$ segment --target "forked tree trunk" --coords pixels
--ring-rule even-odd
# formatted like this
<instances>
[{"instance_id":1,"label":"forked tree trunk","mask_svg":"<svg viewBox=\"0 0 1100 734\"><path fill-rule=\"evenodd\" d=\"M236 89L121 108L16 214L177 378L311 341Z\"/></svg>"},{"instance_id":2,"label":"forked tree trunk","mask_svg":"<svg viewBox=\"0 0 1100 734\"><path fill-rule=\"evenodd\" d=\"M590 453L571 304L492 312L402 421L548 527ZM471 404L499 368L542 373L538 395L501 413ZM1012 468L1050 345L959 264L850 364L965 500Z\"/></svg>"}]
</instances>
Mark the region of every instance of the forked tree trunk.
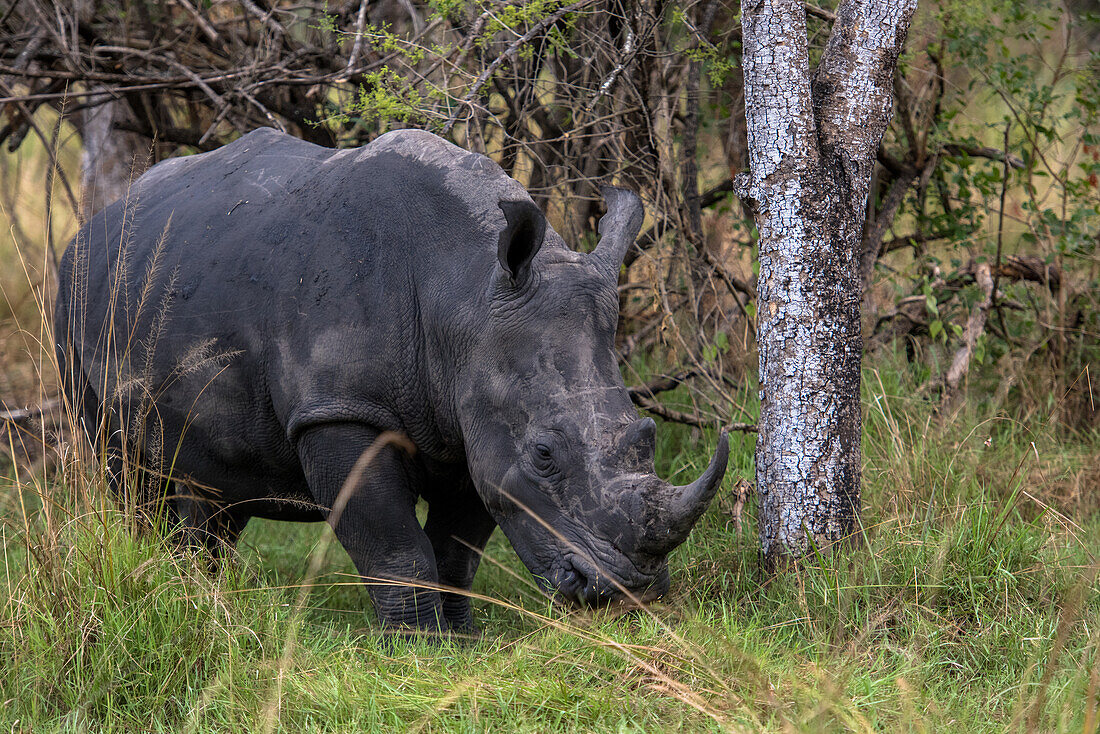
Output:
<instances>
[{"instance_id":1,"label":"forked tree trunk","mask_svg":"<svg viewBox=\"0 0 1100 734\"><path fill-rule=\"evenodd\" d=\"M860 368L862 345L860 329L860 249L870 178L879 143L892 114L892 78L917 0L843 0L819 66L811 78L807 45L806 16L802 0L747 0L742 4L743 58L750 173L738 178L738 192L754 212L759 234L758 338L761 403L756 459L762 549L766 566L808 552L812 545L824 549L852 533L860 506Z\"/></svg>"}]
</instances>

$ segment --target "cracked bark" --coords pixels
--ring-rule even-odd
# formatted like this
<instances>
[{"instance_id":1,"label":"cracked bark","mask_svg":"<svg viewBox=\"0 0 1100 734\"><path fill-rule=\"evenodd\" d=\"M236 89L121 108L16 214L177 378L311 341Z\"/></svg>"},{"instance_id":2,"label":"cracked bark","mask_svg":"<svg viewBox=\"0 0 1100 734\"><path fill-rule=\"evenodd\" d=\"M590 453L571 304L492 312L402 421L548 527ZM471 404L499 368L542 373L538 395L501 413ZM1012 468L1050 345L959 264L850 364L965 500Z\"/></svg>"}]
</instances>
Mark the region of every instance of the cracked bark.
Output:
<instances>
[{"instance_id":1,"label":"cracked bark","mask_svg":"<svg viewBox=\"0 0 1100 734\"><path fill-rule=\"evenodd\" d=\"M760 533L764 563L772 568L786 558L801 556L815 546L822 550L852 533L860 507L860 479L861 241L869 187L878 146L892 113L892 78L917 0L843 0L819 66L811 78L806 33L806 12L800 0L750 0L742 5L743 63L750 174L738 176L737 191L754 215L759 232L758 338L761 411L756 456Z\"/></svg>"}]
</instances>

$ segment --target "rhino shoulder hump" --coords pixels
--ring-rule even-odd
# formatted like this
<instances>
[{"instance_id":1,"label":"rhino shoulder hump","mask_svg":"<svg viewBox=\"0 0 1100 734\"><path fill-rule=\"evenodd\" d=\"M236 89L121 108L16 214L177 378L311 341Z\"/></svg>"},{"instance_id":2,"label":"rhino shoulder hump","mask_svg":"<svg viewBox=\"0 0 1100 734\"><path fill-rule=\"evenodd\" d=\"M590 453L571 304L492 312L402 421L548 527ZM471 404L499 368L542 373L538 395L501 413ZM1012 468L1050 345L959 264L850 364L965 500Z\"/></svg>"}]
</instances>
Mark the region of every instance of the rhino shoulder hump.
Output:
<instances>
[{"instance_id":1,"label":"rhino shoulder hump","mask_svg":"<svg viewBox=\"0 0 1100 734\"><path fill-rule=\"evenodd\" d=\"M468 151L430 132L414 129L402 129L386 133L362 149L364 155L369 157L386 153L394 153L422 164L449 170L457 169L476 174L505 177L505 173L499 166L486 156Z\"/></svg>"}]
</instances>

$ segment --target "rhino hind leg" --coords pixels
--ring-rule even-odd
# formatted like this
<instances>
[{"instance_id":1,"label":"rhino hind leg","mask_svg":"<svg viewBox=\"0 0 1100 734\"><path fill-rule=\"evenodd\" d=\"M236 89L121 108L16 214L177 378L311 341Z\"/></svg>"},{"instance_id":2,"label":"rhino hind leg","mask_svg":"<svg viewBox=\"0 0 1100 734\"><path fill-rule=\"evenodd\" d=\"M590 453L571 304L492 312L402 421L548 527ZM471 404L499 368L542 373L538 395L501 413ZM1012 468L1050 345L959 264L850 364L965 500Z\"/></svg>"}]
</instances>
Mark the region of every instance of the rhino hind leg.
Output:
<instances>
[{"instance_id":1,"label":"rhino hind leg","mask_svg":"<svg viewBox=\"0 0 1100 734\"><path fill-rule=\"evenodd\" d=\"M364 580L382 627L393 630L439 632L447 630L438 589L439 579L432 547L415 514L417 492L409 459L392 445L380 451L362 473L357 486L350 488L346 505L338 516L329 515L328 522ZM310 491L319 506L332 508L357 461L376 439L379 433L367 426L350 423L322 424L306 430L298 438L297 449Z\"/></svg>"},{"instance_id":2,"label":"rhino hind leg","mask_svg":"<svg viewBox=\"0 0 1100 734\"><path fill-rule=\"evenodd\" d=\"M484 548L496 525L473 488L472 482L466 477L459 489L453 493L430 499L425 531L433 547L441 585L459 590L441 593L444 618L453 632L475 635L479 631L473 618L469 595L460 592L470 590Z\"/></svg>"}]
</instances>

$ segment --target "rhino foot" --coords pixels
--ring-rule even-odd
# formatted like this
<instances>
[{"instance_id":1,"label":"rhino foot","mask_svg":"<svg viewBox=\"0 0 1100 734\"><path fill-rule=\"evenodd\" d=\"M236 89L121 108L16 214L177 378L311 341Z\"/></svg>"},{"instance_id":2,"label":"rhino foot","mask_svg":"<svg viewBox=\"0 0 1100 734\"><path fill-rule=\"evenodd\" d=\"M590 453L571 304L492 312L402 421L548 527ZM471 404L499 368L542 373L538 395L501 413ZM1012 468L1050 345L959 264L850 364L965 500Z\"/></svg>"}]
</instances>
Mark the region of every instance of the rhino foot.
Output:
<instances>
[{"instance_id":1,"label":"rhino foot","mask_svg":"<svg viewBox=\"0 0 1100 734\"><path fill-rule=\"evenodd\" d=\"M475 638L480 636L481 631L474 620L469 598L457 594L443 593L443 614L451 632L455 634Z\"/></svg>"}]
</instances>

